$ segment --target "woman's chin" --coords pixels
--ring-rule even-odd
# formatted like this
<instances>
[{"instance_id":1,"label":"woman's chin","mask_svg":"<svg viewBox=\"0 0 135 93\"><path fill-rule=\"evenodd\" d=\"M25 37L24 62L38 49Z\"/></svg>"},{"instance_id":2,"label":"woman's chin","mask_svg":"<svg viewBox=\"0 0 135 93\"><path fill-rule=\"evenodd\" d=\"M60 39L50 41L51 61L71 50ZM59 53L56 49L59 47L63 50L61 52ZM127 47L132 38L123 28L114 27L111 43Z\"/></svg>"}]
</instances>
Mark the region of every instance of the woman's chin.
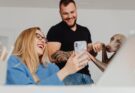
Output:
<instances>
[{"instance_id":1,"label":"woman's chin","mask_svg":"<svg viewBox=\"0 0 135 93\"><path fill-rule=\"evenodd\" d=\"M38 54L39 56L43 55L43 52L39 51L38 50Z\"/></svg>"}]
</instances>

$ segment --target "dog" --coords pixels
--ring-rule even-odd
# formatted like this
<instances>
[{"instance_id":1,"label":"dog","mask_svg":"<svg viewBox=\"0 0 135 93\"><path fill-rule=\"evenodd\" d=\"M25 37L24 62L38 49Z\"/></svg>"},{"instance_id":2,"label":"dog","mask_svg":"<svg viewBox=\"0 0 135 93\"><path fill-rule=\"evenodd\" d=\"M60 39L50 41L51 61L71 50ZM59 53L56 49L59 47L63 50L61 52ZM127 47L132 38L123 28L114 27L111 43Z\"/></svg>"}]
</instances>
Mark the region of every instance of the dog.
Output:
<instances>
[{"instance_id":1,"label":"dog","mask_svg":"<svg viewBox=\"0 0 135 93\"><path fill-rule=\"evenodd\" d=\"M112 36L110 40L109 44L105 45L104 43L101 43L102 51L102 61L98 60L98 59L91 55L90 56L91 60L98 66L101 71L104 71L110 62L111 60L115 55L120 48L123 44L126 39L126 38L127 37L122 34L116 34ZM107 53L113 53L112 56L108 57Z\"/></svg>"}]
</instances>

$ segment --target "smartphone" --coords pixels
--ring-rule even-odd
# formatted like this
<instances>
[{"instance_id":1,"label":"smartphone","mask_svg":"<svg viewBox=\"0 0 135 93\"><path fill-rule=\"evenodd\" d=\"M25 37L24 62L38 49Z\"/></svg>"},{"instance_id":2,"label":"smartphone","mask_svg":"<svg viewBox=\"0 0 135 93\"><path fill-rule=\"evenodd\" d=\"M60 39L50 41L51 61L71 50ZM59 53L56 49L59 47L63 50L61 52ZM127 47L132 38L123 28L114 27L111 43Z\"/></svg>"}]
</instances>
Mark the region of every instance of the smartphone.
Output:
<instances>
[{"instance_id":1,"label":"smartphone","mask_svg":"<svg viewBox=\"0 0 135 93\"><path fill-rule=\"evenodd\" d=\"M74 47L75 53L79 53L87 50L87 45L86 41L75 41L74 43Z\"/></svg>"}]
</instances>

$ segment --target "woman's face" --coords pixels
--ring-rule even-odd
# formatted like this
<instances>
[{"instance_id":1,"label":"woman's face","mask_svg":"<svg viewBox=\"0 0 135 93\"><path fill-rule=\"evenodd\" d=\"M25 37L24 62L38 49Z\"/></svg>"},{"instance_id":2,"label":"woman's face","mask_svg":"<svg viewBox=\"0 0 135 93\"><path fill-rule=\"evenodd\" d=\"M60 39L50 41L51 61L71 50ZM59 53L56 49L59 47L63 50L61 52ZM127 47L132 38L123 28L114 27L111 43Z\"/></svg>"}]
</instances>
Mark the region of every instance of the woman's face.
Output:
<instances>
[{"instance_id":1,"label":"woman's face","mask_svg":"<svg viewBox=\"0 0 135 93\"><path fill-rule=\"evenodd\" d=\"M39 56L43 55L47 42L47 41L43 33L44 32L42 32L39 30L37 30L35 34L36 35L35 38L35 48Z\"/></svg>"}]
</instances>

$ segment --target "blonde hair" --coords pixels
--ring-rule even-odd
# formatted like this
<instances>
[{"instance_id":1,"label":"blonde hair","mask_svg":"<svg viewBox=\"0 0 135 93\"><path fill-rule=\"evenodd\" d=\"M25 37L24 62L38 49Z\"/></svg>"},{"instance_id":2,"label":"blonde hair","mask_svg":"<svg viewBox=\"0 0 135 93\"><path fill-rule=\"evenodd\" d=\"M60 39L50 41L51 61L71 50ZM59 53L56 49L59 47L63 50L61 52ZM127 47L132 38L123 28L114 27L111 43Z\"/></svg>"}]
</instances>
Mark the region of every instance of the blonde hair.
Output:
<instances>
[{"instance_id":1,"label":"blonde hair","mask_svg":"<svg viewBox=\"0 0 135 93\"><path fill-rule=\"evenodd\" d=\"M41 30L40 29L39 27L32 27L30 28L29 28L23 31L22 32L18 37L16 40L14 47L13 54L21 58L23 60L21 61L25 63L28 68L35 82L38 83L40 81L37 75L36 76L36 72L40 63L42 62L40 61L46 61L41 57L39 58L38 54L36 52L34 46L33 48L34 44L35 34L37 30ZM44 56L46 54L45 52Z\"/></svg>"}]
</instances>

